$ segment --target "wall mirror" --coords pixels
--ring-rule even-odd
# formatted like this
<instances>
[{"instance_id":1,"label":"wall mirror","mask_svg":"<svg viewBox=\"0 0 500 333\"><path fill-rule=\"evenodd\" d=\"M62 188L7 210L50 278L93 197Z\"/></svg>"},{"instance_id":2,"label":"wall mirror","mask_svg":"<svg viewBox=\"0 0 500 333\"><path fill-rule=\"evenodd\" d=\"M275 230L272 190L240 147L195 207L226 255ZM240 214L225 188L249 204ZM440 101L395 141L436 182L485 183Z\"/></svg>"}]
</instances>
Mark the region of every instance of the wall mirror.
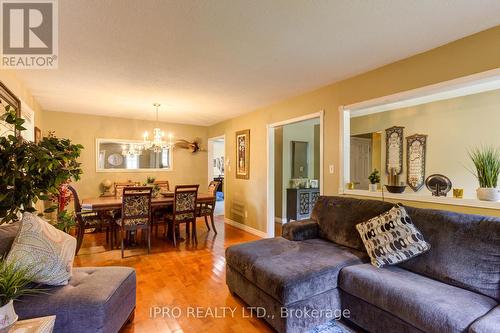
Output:
<instances>
[{"instance_id":1,"label":"wall mirror","mask_svg":"<svg viewBox=\"0 0 500 333\"><path fill-rule=\"evenodd\" d=\"M292 179L299 178L308 178L308 142L296 141L291 141L292 149Z\"/></svg>"},{"instance_id":2,"label":"wall mirror","mask_svg":"<svg viewBox=\"0 0 500 333\"><path fill-rule=\"evenodd\" d=\"M108 139L96 139L96 168L97 172L109 172L152 171L167 171L172 170L172 148L166 145L161 151L157 152L144 148L143 141L130 140Z\"/></svg>"}]
</instances>

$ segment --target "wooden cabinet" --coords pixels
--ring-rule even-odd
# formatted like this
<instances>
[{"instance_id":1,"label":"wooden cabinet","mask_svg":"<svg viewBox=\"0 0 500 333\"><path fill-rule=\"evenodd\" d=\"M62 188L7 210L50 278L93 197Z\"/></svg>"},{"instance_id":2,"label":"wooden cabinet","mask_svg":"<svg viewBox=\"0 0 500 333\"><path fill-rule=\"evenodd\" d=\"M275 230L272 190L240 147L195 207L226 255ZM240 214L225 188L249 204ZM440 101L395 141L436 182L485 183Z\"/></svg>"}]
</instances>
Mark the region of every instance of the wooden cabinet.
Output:
<instances>
[{"instance_id":1,"label":"wooden cabinet","mask_svg":"<svg viewBox=\"0 0 500 333\"><path fill-rule=\"evenodd\" d=\"M287 221L295 220L297 221L310 218L313 208L320 194L319 188L305 188L303 189L287 189Z\"/></svg>"}]
</instances>

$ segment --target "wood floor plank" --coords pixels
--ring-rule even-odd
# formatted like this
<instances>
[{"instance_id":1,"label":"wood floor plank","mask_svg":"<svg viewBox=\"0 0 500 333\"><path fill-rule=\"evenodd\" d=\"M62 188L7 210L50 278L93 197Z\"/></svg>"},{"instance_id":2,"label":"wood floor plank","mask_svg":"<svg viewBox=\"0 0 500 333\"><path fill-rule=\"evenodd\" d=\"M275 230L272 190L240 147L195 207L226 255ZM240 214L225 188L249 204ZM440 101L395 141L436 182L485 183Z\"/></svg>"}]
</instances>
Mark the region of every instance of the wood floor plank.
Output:
<instances>
[{"instance_id":1,"label":"wood floor plank","mask_svg":"<svg viewBox=\"0 0 500 333\"><path fill-rule=\"evenodd\" d=\"M181 243L178 248L174 248L171 243L153 235L151 254L147 254L144 248L129 249L125 251L126 258L121 259L120 250L102 251L107 248L103 234L89 234L85 236L81 253L75 258L75 266L124 266L133 267L137 274L137 307L134 321L123 329L124 333L132 333L154 332L171 333L212 332L216 333L263 332L274 332L265 322L257 318L247 318L243 316L249 312L243 310L244 304L230 294L225 283L225 248L230 245L258 239L260 238L224 223L223 217L217 217L215 222L219 234L208 232L202 218L197 221L198 245L188 241ZM152 317L150 310L155 307L181 310L181 316L168 315ZM199 308L203 315L188 314L188 307ZM225 306L234 311L233 316L228 309L226 315L220 314ZM219 308L219 318L213 313ZM180 229L183 236L185 229Z\"/></svg>"}]
</instances>

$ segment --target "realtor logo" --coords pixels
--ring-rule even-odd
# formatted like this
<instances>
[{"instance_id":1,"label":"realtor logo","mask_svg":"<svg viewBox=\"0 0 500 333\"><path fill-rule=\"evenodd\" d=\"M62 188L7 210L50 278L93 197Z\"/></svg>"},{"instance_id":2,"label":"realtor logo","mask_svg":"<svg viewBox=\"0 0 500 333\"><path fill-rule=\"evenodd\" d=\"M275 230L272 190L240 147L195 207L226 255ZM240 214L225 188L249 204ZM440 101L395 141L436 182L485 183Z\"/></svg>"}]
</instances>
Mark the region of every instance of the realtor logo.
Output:
<instances>
[{"instance_id":1,"label":"realtor logo","mask_svg":"<svg viewBox=\"0 0 500 333\"><path fill-rule=\"evenodd\" d=\"M57 22L57 1L51 0L27 0L23 1L17 0L0 0L1 13L0 16L2 20L1 26L1 34L2 38L1 49L1 53L2 59L0 67L12 69L52 69L57 68L58 35Z\"/></svg>"}]
</instances>

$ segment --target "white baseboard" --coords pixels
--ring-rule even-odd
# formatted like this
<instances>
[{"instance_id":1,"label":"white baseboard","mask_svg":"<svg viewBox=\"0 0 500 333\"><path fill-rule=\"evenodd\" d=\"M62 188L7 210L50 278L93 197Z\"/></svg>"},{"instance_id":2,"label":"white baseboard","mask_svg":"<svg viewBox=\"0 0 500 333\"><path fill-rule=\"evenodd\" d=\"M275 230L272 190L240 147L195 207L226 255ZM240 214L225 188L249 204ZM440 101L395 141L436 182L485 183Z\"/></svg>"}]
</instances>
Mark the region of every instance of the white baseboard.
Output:
<instances>
[{"instance_id":1,"label":"white baseboard","mask_svg":"<svg viewBox=\"0 0 500 333\"><path fill-rule=\"evenodd\" d=\"M224 222L232 226L250 233L263 238L267 238L268 237L267 233L254 228L248 226L229 219L226 217Z\"/></svg>"}]
</instances>

